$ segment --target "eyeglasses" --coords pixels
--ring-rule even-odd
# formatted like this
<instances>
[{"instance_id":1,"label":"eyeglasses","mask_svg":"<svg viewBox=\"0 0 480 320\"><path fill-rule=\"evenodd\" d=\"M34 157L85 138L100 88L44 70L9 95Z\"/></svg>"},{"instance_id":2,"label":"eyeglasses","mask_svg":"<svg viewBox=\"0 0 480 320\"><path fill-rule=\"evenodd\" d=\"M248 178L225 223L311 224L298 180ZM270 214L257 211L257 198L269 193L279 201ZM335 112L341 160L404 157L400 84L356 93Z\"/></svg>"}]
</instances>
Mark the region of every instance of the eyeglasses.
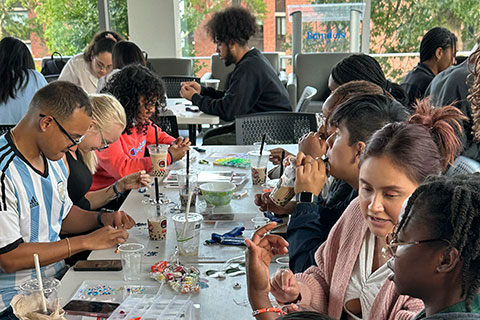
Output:
<instances>
[{"instance_id":1,"label":"eyeglasses","mask_svg":"<svg viewBox=\"0 0 480 320\"><path fill-rule=\"evenodd\" d=\"M98 69L103 70L107 70L105 71L110 72L114 66L110 65L105 66L102 62L97 59L97 57L94 57L95 62L95 66L96 65Z\"/></svg>"},{"instance_id":2,"label":"eyeglasses","mask_svg":"<svg viewBox=\"0 0 480 320\"><path fill-rule=\"evenodd\" d=\"M394 257L399 246L410 245L416 245L424 243L442 241L446 242L450 247L451 243L450 241L446 239L433 239L414 241L408 242L404 242L398 241L398 234L395 230L394 232L387 234L386 239L387 247L391 256Z\"/></svg>"},{"instance_id":3,"label":"eyeglasses","mask_svg":"<svg viewBox=\"0 0 480 320\"><path fill-rule=\"evenodd\" d=\"M48 116L52 117L52 118L58 126L59 128L72 143L72 144L67 147L69 149L81 143L85 137L85 135L80 136L76 141L66 130L56 119L55 117L50 115L41 114L38 116L42 117L46 117Z\"/></svg>"},{"instance_id":4,"label":"eyeglasses","mask_svg":"<svg viewBox=\"0 0 480 320\"><path fill-rule=\"evenodd\" d=\"M103 142L103 146L101 146L98 148L96 149L99 151L105 150L105 149L109 148L109 142L108 144L105 138L104 138L102 130L99 127L99 131Z\"/></svg>"}]
</instances>

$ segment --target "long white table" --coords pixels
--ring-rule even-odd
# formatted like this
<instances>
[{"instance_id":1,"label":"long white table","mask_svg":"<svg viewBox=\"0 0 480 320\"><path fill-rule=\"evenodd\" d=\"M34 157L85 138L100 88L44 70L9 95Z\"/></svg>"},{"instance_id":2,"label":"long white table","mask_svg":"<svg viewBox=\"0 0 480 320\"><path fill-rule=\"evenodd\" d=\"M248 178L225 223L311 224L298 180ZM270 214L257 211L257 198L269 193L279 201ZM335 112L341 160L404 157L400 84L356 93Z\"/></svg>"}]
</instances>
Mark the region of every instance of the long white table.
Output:
<instances>
[{"instance_id":1,"label":"long white table","mask_svg":"<svg viewBox=\"0 0 480 320\"><path fill-rule=\"evenodd\" d=\"M198 125L207 124L212 125L219 124L220 120L218 116L214 115L207 114L201 111L195 112L186 111L186 105L192 106L192 103L186 99L182 98L167 98L167 108L173 111L174 114L177 118L177 124L184 124L188 125L189 131L189 138L194 146L196 142L196 126Z\"/></svg>"},{"instance_id":2,"label":"long white table","mask_svg":"<svg viewBox=\"0 0 480 320\"><path fill-rule=\"evenodd\" d=\"M216 270L222 267L227 260L244 255L245 247L217 245L203 245L204 241L210 238L212 232L223 233L239 225L245 226L244 237L251 237L254 230L251 218L262 215L253 202L255 193L262 192L264 187L252 185L250 180L240 189L249 191L248 196L239 200L232 199L230 206L216 207L213 212L220 218L228 218L228 221L220 220L203 221L200 233L201 240L198 257L179 257L181 262L186 265L193 265L199 268L203 277L209 279L209 288L201 289L199 294L192 295L192 301L201 305L201 319L251 319L251 309L247 302L246 283L245 275L233 277L228 277L224 280L207 277L204 272L211 269ZM154 263L170 259L175 249L176 242L174 228L170 214L166 241L149 241L145 215L141 202L145 195L136 190L132 190L121 208L130 214L137 222L142 224L130 229L128 242L137 242L145 244L145 255L142 261L143 279L155 286L156 282L148 277L148 273ZM76 272L71 268L62 280L62 285L58 293L63 305L68 302L84 280L98 280L99 282L111 280L123 280L123 272ZM212 156L229 153L244 153L253 150L253 146L205 146L206 152L198 155L198 160L205 159L209 161L209 165L194 164L191 168L203 171L216 171L231 170L238 173L246 173L250 176L250 169L244 169L216 166L212 165L213 160ZM88 260L109 259L120 259L119 255L115 253L115 248L92 251ZM178 189L169 189L160 184L160 191L174 202L179 202ZM292 153L296 153L297 145L284 145L283 147ZM274 263L271 267L272 273L280 266ZM241 289L234 289L233 285L237 282L241 285ZM146 193L154 196L153 186ZM180 168L182 164L176 163L174 169ZM267 150L276 146L268 146ZM149 256L149 252L156 253Z\"/></svg>"}]
</instances>

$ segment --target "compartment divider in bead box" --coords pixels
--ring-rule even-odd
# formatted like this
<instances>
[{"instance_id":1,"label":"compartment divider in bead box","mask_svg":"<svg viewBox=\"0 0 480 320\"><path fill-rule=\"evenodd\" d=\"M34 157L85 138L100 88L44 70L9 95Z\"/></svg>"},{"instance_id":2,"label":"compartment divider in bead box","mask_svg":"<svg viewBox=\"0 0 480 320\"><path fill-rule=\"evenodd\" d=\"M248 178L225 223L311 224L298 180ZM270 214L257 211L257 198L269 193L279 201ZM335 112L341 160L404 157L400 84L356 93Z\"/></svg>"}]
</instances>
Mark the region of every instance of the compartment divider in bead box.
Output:
<instances>
[{"instance_id":1,"label":"compartment divider in bead box","mask_svg":"<svg viewBox=\"0 0 480 320\"><path fill-rule=\"evenodd\" d=\"M84 280L74 295L71 300L81 300L103 302L107 302L122 303L128 296L141 296L147 294L156 295L159 291L161 287L160 285L152 281L143 281L135 282L134 284L125 282L120 280Z\"/></svg>"}]
</instances>

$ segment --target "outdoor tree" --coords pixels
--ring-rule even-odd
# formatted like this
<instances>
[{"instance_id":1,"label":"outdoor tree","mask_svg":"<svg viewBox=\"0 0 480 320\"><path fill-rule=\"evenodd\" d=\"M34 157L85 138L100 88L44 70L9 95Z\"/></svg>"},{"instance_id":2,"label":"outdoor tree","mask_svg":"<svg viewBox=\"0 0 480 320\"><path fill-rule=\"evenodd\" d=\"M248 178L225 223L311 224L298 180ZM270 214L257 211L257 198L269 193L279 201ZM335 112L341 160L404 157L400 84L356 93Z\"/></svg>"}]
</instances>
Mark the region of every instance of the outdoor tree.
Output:
<instances>
[{"instance_id":1,"label":"outdoor tree","mask_svg":"<svg viewBox=\"0 0 480 320\"><path fill-rule=\"evenodd\" d=\"M49 51L56 51L66 55L72 55L83 51L95 34L99 30L98 7L98 0L43 0L41 4L35 10L37 23L43 26L44 30L44 35ZM126 0L110 0L110 4L112 20L112 26L115 31L125 36L128 34L127 10Z\"/></svg>"}]
</instances>

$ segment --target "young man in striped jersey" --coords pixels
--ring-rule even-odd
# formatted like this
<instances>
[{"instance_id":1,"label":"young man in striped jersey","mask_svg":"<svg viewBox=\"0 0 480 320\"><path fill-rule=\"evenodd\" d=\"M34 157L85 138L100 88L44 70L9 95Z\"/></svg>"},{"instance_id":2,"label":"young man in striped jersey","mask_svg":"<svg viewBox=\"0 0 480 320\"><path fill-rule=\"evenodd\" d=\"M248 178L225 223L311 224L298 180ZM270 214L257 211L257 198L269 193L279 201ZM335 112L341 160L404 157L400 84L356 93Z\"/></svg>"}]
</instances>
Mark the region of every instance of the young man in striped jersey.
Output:
<instances>
[{"instance_id":1,"label":"young man in striped jersey","mask_svg":"<svg viewBox=\"0 0 480 320\"><path fill-rule=\"evenodd\" d=\"M67 192L67 182L68 172L61 158L69 149L73 151L82 140L91 123L92 110L87 94L79 87L68 82L56 81L42 88L34 95L27 113L11 131L0 137L0 319L14 317L9 306L10 301L17 292L18 285L24 281L32 278L34 265L33 254L38 253L43 275L48 278L58 275L65 266L63 259L82 251L109 248L128 239L127 230L134 225L133 219L123 212L102 213L86 211L72 205ZM59 236L60 232L72 234L99 229L88 234L60 240Z\"/></svg>"}]
</instances>

